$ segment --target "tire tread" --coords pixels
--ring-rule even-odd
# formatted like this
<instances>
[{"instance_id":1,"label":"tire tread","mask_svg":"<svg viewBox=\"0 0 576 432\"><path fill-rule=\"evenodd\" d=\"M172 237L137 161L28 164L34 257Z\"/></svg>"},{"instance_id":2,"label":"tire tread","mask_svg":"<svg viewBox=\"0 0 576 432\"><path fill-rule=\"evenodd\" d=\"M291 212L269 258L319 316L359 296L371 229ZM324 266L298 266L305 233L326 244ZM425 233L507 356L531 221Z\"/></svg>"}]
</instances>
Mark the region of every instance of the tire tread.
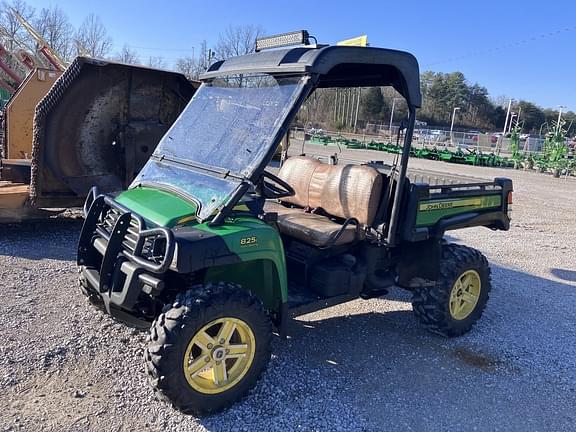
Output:
<instances>
[{"instance_id":1,"label":"tire tread","mask_svg":"<svg viewBox=\"0 0 576 432\"><path fill-rule=\"evenodd\" d=\"M236 284L221 282L193 286L188 290L177 295L173 303L166 306L163 311L153 322L151 326L149 344L144 353L145 368L153 388L158 398L169 403L174 407L185 413L199 415L210 414L221 410L239 401L234 394L232 398L226 396L229 392L222 393L218 401L214 398L205 398L213 400L213 404L205 403L191 403L182 390L174 387L175 376L181 374L177 367L167 367L168 363L165 358L177 344L180 335L186 326L200 323L205 321L206 312L214 307L221 306L229 308L232 312L237 308L247 308L258 314L262 319L260 333L265 337L258 342L265 347L264 356L264 368L271 354L270 346L272 334L272 328L271 323L260 301L248 291ZM242 397L255 385L260 374L258 372L256 379L250 382L243 393ZM236 385L241 386L242 382Z\"/></svg>"},{"instance_id":2,"label":"tire tread","mask_svg":"<svg viewBox=\"0 0 576 432\"><path fill-rule=\"evenodd\" d=\"M423 327L435 333L448 337L460 336L470 331L474 324L481 316L486 306L491 288L491 272L487 259L480 251L466 246L455 244L448 244L443 246L439 280L433 287L419 287L414 290L412 299L413 311ZM477 306L470 316L463 320L458 322L451 317L447 305L449 300L453 282L465 269L474 269L479 272L482 282L482 288L481 297Z\"/></svg>"}]
</instances>

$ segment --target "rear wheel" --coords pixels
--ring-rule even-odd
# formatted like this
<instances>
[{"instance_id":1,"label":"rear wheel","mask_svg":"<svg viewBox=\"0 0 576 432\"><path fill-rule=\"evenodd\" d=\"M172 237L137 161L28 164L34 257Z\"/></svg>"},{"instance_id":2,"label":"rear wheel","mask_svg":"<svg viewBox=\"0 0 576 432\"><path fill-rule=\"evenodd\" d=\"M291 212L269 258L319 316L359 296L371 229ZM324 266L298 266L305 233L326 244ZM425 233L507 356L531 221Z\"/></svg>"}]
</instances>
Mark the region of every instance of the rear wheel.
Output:
<instances>
[{"instance_id":1,"label":"rear wheel","mask_svg":"<svg viewBox=\"0 0 576 432\"><path fill-rule=\"evenodd\" d=\"M270 358L271 323L257 298L235 284L222 284L199 286L177 296L176 301L163 312L153 323L150 332L149 345L145 353L145 361L152 385L161 397L168 400L177 408L186 413L201 415L212 413L228 407L244 396L256 383Z\"/></svg>"},{"instance_id":2,"label":"rear wheel","mask_svg":"<svg viewBox=\"0 0 576 432\"><path fill-rule=\"evenodd\" d=\"M424 327L436 333L449 337L459 336L468 332L480 318L486 306L491 288L490 269L487 260L482 253L474 249L459 245L451 244L443 247L439 280L434 287L421 287L414 290L412 302L414 313Z\"/></svg>"}]
</instances>

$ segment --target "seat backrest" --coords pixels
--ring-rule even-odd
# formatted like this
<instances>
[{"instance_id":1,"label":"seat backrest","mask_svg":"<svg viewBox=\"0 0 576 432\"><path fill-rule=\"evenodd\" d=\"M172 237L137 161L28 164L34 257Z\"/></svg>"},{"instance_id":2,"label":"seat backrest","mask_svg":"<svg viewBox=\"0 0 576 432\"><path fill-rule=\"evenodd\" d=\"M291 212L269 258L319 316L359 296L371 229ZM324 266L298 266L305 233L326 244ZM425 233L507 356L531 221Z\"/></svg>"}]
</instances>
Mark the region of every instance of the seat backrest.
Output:
<instances>
[{"instance_id":1,"label":"seat backrest","mask_svg":"<svg viewBox=\"0 0 576 432\"><path fill-rule=\"evenodd\" d=\"M323 165L315 170L309 187L309 206L313 208L321 208L328 214L342 218L356 218L361 225L372 225L381 197L383 180L381 175L376 169L367 166L353 165Z\"/></svg>"},{"instance_id":2,"label":"seat backrest","mask_svg":"<svg viewBox=\"0 0 576 432\"><path fill-rule=\"evenodd\" d=\"M297 193L291 197L284 198L281 200L302 207L320 208L330 215L345 219L354 218L358 220L361 225L372 225L381 197L383 181L382 176L376 169L367 166L353 165L329 165L308 157L298 156L287 159L279 173L279 177L291 185Z\"/></svg>"},{"instance_id":3,"label":"seat backrest","mask_svg":"<svg viewBox=\"0 0 576 432\"><path fill-rule=\"evenodd\" d=\"M319 160L303 156L294 156L286 159L279 172L278 176L289 184L296 191L294 196L282 198L281 201L303 207L308 207L309 203L309 188L310 182L316 168L322 164Z\"/></svg>"}]
</instances>

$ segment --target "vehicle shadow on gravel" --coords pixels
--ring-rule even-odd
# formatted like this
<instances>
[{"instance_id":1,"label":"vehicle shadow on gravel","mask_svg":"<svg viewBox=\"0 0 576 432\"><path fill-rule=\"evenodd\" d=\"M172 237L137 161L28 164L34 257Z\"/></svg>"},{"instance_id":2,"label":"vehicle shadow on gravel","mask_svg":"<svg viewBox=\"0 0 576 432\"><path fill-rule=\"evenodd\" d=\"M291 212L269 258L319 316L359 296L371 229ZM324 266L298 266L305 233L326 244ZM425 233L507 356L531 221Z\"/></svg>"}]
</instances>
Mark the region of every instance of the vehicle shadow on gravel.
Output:
<instances>
[{"instance_id":1,"label":"vehicle shadow on gravel","mask_svg":"<svg viewBox=\"0 0 576 432\"><path fill-rule=\"evenodd\" d=\"M0 256L17 257L34 260L48 259L61 260L75 260L76 252L76 244L79 236L83 221L79 219L54 219L38 222L31 222L15 224L0 225Z\"/></svg>"},{"instance_id":2,"label":"vehicle shadow on gravel","mask_svg":"<svg viewBox=\"0 0 576 432\"><path fill-rule=\"evenodd\" d=\"M574 292L574 286L492 264L494 288L485 315L469 334L458 338L448 339L429 333L418 324L409 305L410 294L396 289L392 290L391 295L372 302L382 302L383 307L354 305L351 315L298 320L292 328L292 339L287 342L293 352L306 349L307 368L329 371L344 382L342 397L349 399L375 430L393 429L399 426L419 430L453 429L468 430L472 428L489 429L504 416L522 424L523 420L538 430L553 418L556 411L563 412L563 406L542 406L539 400L531 397L532 385L525 375L534 371L524 369L526 359L534 366L533 350L539 351L542 370L538 374L548 374L548 365L553 361L557 370L570 371L573 360L561 348L549 359L543 347L571 339L570 326L559 327L558 322L567 311L561 311L554 303L533 302L533 291L554 293L559 298ZM441 419L415 417L413 408L419 406L429 412L445 412ZM466 419L457 414L468 409L467 400L472 394L477 402L477 412ZM554 425L559 431L564 428L562 415Z\"/></svg>"}]
</instances>

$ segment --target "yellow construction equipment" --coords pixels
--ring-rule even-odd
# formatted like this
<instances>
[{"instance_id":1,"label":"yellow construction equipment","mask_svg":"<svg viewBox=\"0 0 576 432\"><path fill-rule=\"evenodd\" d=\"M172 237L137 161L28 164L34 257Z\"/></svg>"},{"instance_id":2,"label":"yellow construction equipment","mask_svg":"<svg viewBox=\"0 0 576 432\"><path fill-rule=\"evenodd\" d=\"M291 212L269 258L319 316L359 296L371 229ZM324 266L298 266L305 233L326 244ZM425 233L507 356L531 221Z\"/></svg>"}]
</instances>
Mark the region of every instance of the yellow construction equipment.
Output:
<instances>
[{"instance_id":1,"label":"yellow construction equipment","mask_svg":"<svg viewBox=\"0 0 576 432\"><path fill-rule=\"evenodd\" d=\"M10 144L5 146L5 159L0 160L0 179L11 179L7 181L0 181L0 220L15 221L28 216L33 213L24 208L29 195L30 165L32 146L34 110L37 104L47 93L62 72L45 69L38 69L31 72L28 76L20 85L7 104L4 111L4 141Z\"/></svg>"},{"instance_id":2,"label":"yellow construction equipment","mask_svg":"<svg viewBox=\"0 0 576 432\"><path fill-rule=\"evenodd\" d=\"M31 150L33 127L33 120L35 108L37 104L48 92L62 72L43 68L38 68L29 74L10 99L5 108L5 139L8 144L5 156L8 159L31 159Z\"/></svg>"},{"instance_id":3,"label":"yellow construction equipment","mask_svg":"<svg viewBox=\"0 0 576 432\"><path fill-rule=\"evenodd\" d=\"M102 191L121 190L128 185L151 155L160 139L176 119L196 90L198 83L189 81L178 73L78 56L64 72L37 68L23 81L7 104L4 114L5 137L0 165L0 223L49 216L64 208L80 206L91 187L95 185Z\"/></svg>"}]
</instances>

